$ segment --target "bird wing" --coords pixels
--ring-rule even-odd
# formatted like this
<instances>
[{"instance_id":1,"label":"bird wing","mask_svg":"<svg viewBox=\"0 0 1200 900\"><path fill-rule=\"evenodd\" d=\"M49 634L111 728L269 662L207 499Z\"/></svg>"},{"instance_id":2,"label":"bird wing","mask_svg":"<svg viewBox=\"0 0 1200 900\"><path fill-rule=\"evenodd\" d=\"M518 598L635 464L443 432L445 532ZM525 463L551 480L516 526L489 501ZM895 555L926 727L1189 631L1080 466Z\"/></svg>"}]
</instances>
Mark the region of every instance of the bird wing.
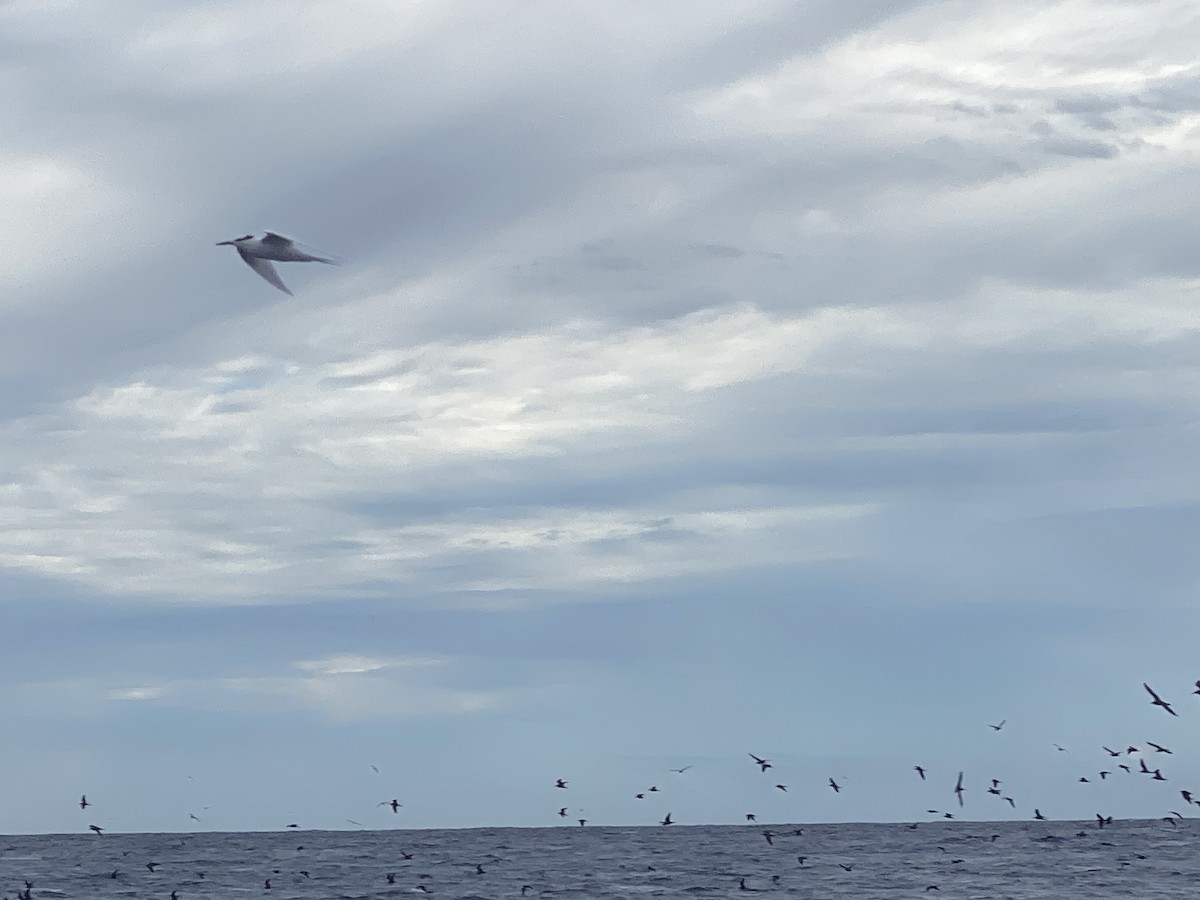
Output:
<instances>
[{"instance_id":1,"label":"bird wing","mask_svg":"<svg viewBox=\"0 0 1200 900\"><path fill-rule=\"evenodd\" d=\"M262 243L279 247L287 246L293 244L292 240L273 232L266 231L262 239Z\"/></svg>"},{"instance_id":2,"label":"bird wing","mask_svg":"<svg viewBox=\"0 0 1200 900\"><path fill-rule=\"evenodd\" d=\"M272 263L268 260L248 255L239 248L239 255L254 271L271 284L289 295L293 294L282 281Z\"/></svg>"},{"instance_id":3,"label":"bird wing","mask_svg":"<svg viewBox=\"0 0 1200 900\"><path fill-rule=\"evenodd\" d=\"M1156 693L1147 683L1143 683L1144 688L1150 695L1154 701L1160 701L1159 697Z\"/></svg>"}]
</instances>

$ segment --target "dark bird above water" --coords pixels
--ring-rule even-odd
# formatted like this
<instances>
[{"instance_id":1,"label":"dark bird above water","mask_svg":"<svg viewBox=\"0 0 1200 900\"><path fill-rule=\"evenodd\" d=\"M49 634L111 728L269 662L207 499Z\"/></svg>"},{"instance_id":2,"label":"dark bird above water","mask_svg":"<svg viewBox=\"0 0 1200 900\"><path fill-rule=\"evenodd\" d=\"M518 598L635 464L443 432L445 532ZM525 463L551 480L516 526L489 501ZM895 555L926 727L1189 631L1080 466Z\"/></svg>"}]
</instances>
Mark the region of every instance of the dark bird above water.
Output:
<instances>
[{"instance_id":1,"label":"dark bird above water","mask_svg":"<svg viewBox=\"0 0 1200 900\"><path fill-rule=\"evenodd\" d=\"M756 822L756 814L745 814L745 819L749 822Z\"/></svg>"},{"instance_id":2,"label":"dark bird above water","mask_svg":"<svg viewBox=\"0 0 1200 900\"><path fill-rule=\"evenodd\" d=\"M567 809L568 808L564 807L559 809L558 815L565 818L567 815Z\"/></svg>"},{"instance_id":3,"label":"dark bird above water","mask_svg":"<svg viewBox=\"0 0 1200 900\"><path fill-rule=\"evenodd\" d=\"M555 788L566 789L567 787L567 782L563 779L556 779Z\"/></svg>"},{"instance_id":4,"label":"dark bird above water","mask_svg":"<svg viewBox=\"0 0 1200 900\"><path fill-rule=\"evenodd\" d=\"M922 766L918 765L914 765L913 768L918 774L923 782L926 780L926 771Z\"/></svg>"},{"instance_id":5,"label":"dark bird above water","mask_svg":"<svg viewBox=\"0 0 1200 900\"><path fill-rule=\"evenodd\" d=\"M761 758L750 752L749 755L764 773L767 769L773 767L769 759Z\"/></svg>"},{"instance_id":6,"label":"dark bird above water","mask_svg":"<svg viewBox=\"0 0 1200 900\"><path fill-rule=\"evenodd\" d=\"M1106 746L1101 747L1112 757L1117 757L1121 756L1120 751L1116 751L1111 749Z\"/></svg>"},{"instance_id":7,"label":"dark bird above water","mask_svg":"<svg viewBox=\"0 0 1200 900\"><path fill-rule=\"evenodd\" d=\"M1035 820L1045 820L1045 816L1040 813L1040 809L1035 808L1035 812L1034 817Z\"/></svg>"},{"instance_id":8,"label":"dark bird above water","mask_svg":"<svg viewBox=\"0 0 1200 900\"><path fill-rule=\"evenodd\" d=\"M834 793L840 793L840 785L831 777L828 781L828 785L836 792Z\"/></svg>"},{"instance_id":9,"label":"dark bird above water","mask_svg":"<svg viewBox=\"0 0 1200 900\"><path fill-rule=\"evenodd\" d=\"M1187 790L1181 790L1180 793L1182 798L1189 804L1194 802L1192 796L1191 792Z\"/></svg>"},{"instance_id":10,"label":"dark bird above water","mask_svg":"<svg viewBox=\"0 0 1200 900\"><path fill-rule=\"evenodd\" d=\"M90 804L86 797L86 793L80 797L79 806L82 810L93 804Z\"/></svg>"},{"instance_id":11,"label":"dark bird above water","mask_svg":"<svg viewBox=\"0 0 1200 900\"><path fill-rule=\"evenodd\" d=\"M399 803L398 799L384 800L376 805L379 806L390 806L393 812L394 813L398 813L398 809L404 805Z\"/></svg>"},{"instance_id":12,"label":"dark bird above water","mask_svg":"<svg viewBox=\"0 0 1200 900\"><path fill-rule=\"evenodd\" d=\"M963 794L964 789L962 783L963 777L963 773L961 770L958 774L956 785L953 792L956 794L960 807L964 805Z\"/></svg>"},{"instance_id":13,"label":"dark bird above water","mask_svg":"<svg viewBox=\"0 0 1200 900\"><path fill-rule=\"evenodd\" d=\"M94 832L99 835L102 834L103 829L99 826L93 824L88 826L90 830Z\"/></svg>"},{"instance_id":14,"label":"dark bird above water","mask_svg":"<svg viewBox=\"0 0 1200 900\"><path fill-rule=\"evenodd\" d=\"M153 873L160 864L156 862L147 862L146 867L149 871Z\"/></svg>"},{"instance_id":15,"label":"dark bird above water","mask_svg":"<svg viewBox=\"0 0 1200 900\"><path fill-rule=\"evenodd\" d=\"M1144 682L1142 687L1149 693L1152 698L1152 705L1161 707L1167 712L1173 716L1177 716L1177 714L1172 708L1169 703L1161 699L1157 694L1148 684Z\"/></svg>"},{"instance_id":16,"label":"dark bird above water","mask_svg":"<svg viewBox=\"0 0 1200 900\"><path fill-rule=\"evenodd\" d=\"M784 792L787 792L787 785L783 784L776 784L775 787L780 790Z\"/></svg>"},{"instance_id":17,"label":"dark bird above water","mask_svg":"<svg viewBox=\"0 0 1200 900\"><path fill-rule=\"evenodd\" d=\"M1147 745L1153 748L1155 752L1168 754L1172 754L1174 752L1169 749L1163 746L1157 744L1151 741L1146 741Z\"/></svg>"},{"instance_id":18,"label":"dark bird above water","mask_svg":"<svg viewBox=\"0 0 1200 900\"><path fill-rule=\"evenodd\" d=\"M665 817L661 820L659 824L665 826L670 825L674 823L669 812L668 812Z\"/></svg>"}]
</instances>

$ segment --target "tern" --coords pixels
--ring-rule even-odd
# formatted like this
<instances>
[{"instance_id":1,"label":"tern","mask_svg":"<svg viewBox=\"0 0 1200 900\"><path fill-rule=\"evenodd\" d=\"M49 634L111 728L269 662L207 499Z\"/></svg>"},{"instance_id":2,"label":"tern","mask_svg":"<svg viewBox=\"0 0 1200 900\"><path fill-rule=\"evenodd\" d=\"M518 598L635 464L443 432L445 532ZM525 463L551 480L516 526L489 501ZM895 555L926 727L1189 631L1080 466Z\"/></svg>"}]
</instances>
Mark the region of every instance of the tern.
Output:
<instances>
[{"instance_id":1,"label":"tern","mask_svg":"<svg viewBox=\"0 0 1200 900\"><path fill-rule=\"evenodd\" d=\"M1152 705L1162 707L1165 711L1173 716L1179 715L1173 710L1168 702L1162 700L1159 696L1148 684L1144 682L1142 687L1149 693L1152 698Z\"/></svg>"},{"instance_id":2,"label":"tern","mask_svg":"<svg viewBox=\"0 0 1200 900\"><path fill-rule=\"evenodd\" d=\"M288 295L292 295L292 291L285 285L274 268L272 261L320 262L327 264L338 264L337 260L308 253L295 244L293 240L269 231L260 236L246 235L227 241L218 242L217 246L229 245L236 248L243 261L265 280Z\"/></svg>"}]
</instances>

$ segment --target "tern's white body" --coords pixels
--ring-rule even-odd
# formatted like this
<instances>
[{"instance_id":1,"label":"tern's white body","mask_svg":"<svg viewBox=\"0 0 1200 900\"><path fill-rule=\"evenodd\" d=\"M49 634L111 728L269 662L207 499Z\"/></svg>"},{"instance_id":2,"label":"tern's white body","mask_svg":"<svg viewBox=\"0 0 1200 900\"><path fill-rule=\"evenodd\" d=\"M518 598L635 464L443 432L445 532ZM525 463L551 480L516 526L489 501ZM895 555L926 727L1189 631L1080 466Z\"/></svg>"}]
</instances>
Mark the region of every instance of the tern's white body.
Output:
<instances>
[{"instance_id":1,"label":"tern's white body","mask_svg":"<svg viewBox=\"0 0 1200 900\"><path fill-rule=\"evenodd\" d=\"M292 240L272 232L266 232L260 237L246 235L230 241L219 242L218 246L223 245L234 246L243 260L269 283L288 294L292 293L281 280L271 261L300 262L314 261L329 264L337 264L336 260L311 254L299 248Z\"/></svg>"}]
</instances>

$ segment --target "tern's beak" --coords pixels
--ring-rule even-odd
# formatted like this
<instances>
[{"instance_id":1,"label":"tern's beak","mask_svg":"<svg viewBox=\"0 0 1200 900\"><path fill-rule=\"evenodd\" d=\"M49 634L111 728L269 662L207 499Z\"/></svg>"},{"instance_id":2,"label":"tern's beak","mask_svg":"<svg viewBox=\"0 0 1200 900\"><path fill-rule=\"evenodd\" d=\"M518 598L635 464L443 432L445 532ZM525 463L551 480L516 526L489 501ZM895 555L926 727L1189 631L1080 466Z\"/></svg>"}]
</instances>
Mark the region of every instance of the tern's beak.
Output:
<instances>
[{"instance_id":1,"label":"tern's beak","mask_svg":"<svg viewBox=\"0 0 1200 900\"><path fill-rule=\"evenodd\" d=\"M217 242L216 246L229 245L235 245L235 241L224 241L220 242Z\"/></svg>"}]
</instances>

